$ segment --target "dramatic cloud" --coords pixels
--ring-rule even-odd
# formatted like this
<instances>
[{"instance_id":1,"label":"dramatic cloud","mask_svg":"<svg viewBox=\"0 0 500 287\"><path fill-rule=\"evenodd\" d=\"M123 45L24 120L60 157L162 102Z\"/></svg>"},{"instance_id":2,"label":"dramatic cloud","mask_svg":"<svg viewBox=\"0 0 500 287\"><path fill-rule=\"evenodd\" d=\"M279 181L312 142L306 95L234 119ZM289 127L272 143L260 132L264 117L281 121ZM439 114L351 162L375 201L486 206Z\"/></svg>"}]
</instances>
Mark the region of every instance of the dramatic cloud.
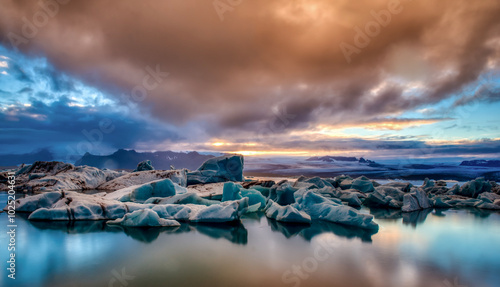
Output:
<instances>
[{"instance_id":1,"label":"dramatic cloud","mask_svg":"<svg viewBox=\"0 0 500 287\"><path fill-rule=\"evenodd\" d=\"M36 71L37 77L46 77L52 92L77 94L78 90L71 77L105 93L110 100L151 118L147 121L177 127L175 133L182 134L187 143L207 142L217 139L234 142L270 142L270 137L282 137L282 141L272 143L283 146L298 134L323 126L340 128L360 127L370 130L404 130L454 119L453 109L476 102L498 103L498 77L489 77L489 89L477 88L481 76L496 74L500 61L500 2L496 0L469 1L465 0L430 1L388 0L333 1L321 0L274 1L262 0L242 1L239 5L223 0L231 9L216 8L211 0L154 1L5 1L0 12L0 33L3 45L34 58L45 57L53 68ZM17 65L4 70L21 81L35 81ZM121 143L127 147L145 147L142 140L127 139ZM148 75L157 81L152 89L144 89L144 80ZM417 110L445 109L447 114L424 114ZM152 137L159 147L176 137L170 136L161 139ZM30 93L29 88L19 87L17 94ZM60 78L59 72L63 72L70 78ZM464 89L471 86L477 87L474 91ZM487 134L493 140L499 136ZM457 139L451 134L449 141Z\"/></svg>"},{"instance_id":2,"label":"dramatic cloud","mask_svg":"<svg viewBox=\"0 0 500 287\"><path fill-rule=\"evenodd\" d=\"M30 106L12 106L1 111L0 116L3 133L2 138L3 152L14 152L20 150L28 150L35 145L42 147L49 147L59 155L64 154L72 161L72 156L77 156L87 152L99 153L103 151L109 152L125 146L131 146L139 140L147 139L152 142L166 140L178 140L179 136L161 125L155 126L143 120L138 120L116 112L109 106L94 108L79 107L66 98L62 98L48 105L36 100ZM61 146L55 150L53 146Z\"/></svg>"}]
</instances>

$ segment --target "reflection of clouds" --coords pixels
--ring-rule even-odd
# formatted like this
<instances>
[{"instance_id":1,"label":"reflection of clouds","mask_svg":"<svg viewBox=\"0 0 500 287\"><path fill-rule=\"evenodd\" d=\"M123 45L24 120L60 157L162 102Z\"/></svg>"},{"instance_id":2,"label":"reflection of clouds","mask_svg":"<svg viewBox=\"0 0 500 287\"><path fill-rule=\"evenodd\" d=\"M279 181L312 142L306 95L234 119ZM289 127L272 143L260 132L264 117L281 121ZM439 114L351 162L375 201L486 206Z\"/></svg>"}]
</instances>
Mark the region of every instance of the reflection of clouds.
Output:
<instances>
[{"instance_id":1,"label":"reflection of clouds","mask_svg":"<svg viewBox=\"0 0 500 287\"><path fill-rule=\"evenodd\" d=\"M357 238L351 239L329 232L317 234L309 242L299 235L288 239L279 232L273 232L265 217L243 220L243 228L248 231L247 245L232 244L227 234L241 234L243 230L237 226L232 228L208 227L202 230L185 225L183 232L160 232L154 240L147 243L130 238L122 231L102 232L98 222L94 227L84 226L69 228L67 223L59 222L32 224L20 218L18 232L20 264L20 283L27 285L27 275L38 282L46 282L52 286L68 286L67 282L78 280L77 286L99 286L109 281L111 270L121 270L125 266L128 274L135 277L128 286L162 286L167 278L169 286L207 285L212 286L230 285L245 286L290 286L281 281L282 273L293 265L302 265L307 258L314 258L317 247L331 248L331 252L320 252L327 258L318 262L316 270L308 273L309 277L301 281L301 286L328 286L335 284L344 286L405 287L442 286L443 279L458 276L460 284L471 286L494 285L498 280L498 275L500 247L490 243L499 241L500 215L494 212L485 218L476 217L466 211L445 211L447 217L428 216L426 220L415 228L403 225L402 220L378 220L382 229L373 236L373 242L369 244ZM0 214L0 222L4 222L5 214ZM0 256L4 256L6 250L0 249ZM466 282L477 282L471 285Z\"/></svg>"}]
</instances>

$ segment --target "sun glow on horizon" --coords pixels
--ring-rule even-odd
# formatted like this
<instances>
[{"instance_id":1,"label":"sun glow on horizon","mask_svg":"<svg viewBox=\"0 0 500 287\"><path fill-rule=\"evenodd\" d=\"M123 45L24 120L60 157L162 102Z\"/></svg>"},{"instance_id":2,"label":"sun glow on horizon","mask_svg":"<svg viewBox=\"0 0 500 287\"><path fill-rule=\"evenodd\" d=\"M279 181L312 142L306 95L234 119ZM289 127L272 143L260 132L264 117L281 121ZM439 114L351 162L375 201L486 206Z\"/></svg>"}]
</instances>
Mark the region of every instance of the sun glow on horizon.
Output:
<instances>
[{"instance_id":1,"label":"sun glow on horizon","mask_svg":"<svg viewBox=\"0 0 500 287\"><path fill-rule=\"evenodd\" d=\"M296 156L301 155L305 156L309 155L309 151L253 151L247 150L245 151L233 151L229 153L231 153L240 154L246 156L250 156L269 155L294 155Z\"/></svg>"}]
</instances>

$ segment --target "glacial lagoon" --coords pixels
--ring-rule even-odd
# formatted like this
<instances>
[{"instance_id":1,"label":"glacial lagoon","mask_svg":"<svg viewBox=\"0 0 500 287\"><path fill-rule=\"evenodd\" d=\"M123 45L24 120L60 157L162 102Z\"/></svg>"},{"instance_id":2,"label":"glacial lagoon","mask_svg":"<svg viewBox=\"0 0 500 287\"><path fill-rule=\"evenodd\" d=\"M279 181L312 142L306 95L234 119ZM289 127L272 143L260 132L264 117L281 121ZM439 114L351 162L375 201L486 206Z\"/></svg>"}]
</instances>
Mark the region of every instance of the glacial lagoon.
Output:
<instances>
[{"instance_id":1,"label":"glacial lagoon","mask_svg":"<svg viewBox=\"0 0 500 287\"><path fill-rule=\"evenodd\" d=\"M0 272L2 286L246 286L464 286L477 287L498 286L500 279L500 213L475 209L427 210L404 214L397 210L365 208L361 212L373 214L381 229L375 235L363 230L330 223L317 222L309 226L283 224L267 219L262 213L242 217L241 224L183 224L179 227L139 229L107 226L104 221L88 222L31 222L18 213L16 268L16 280L7 278L6 263L8 252L5 243L0 250L3 267ZM0 239L2 243L7 242L7 214L0 213L1 230ZM0 205L4 206L7 199L3 192L0 196Z\"/></svg>"}]
</instances>

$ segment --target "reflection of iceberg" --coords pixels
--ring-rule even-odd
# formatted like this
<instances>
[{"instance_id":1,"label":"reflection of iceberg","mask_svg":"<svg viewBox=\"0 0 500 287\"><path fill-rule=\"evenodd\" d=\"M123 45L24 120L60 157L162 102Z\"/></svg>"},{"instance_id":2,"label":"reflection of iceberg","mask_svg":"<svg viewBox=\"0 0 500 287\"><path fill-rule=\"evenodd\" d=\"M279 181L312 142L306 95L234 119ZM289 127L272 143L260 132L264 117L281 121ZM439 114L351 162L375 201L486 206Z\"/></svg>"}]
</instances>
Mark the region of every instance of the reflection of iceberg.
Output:
<instances>
[{"instance_id":1,"label":"reflection of iceberg","mask_svg":"<svg viewBox=\"0 0 500 287\"><path fill-rule=\"evenodd\" d=\"M394 220L402 218L402 211L399 209L376 208L370 208L370 214L371 214L377 219L392 219Z\"/></svg>"},{"instance_id":2,"label":"reflection of iceberg","mask_svg":"<svg viewBox=\"0 0 500 287\"><path fill-rule=\"evenodd\" d=\"M236 244L246 245L248 240L248 232L244 226L239 222L231 224L213 224L207 223L192 225L191 226L198 231L203 234L216 239L223 238L228 240Z\"/></svg>"},{"instance_id":3,"label":"reflection of iceberg","mask_svg":"<svg viewBox=\"0 0 500 287\"><path fill-rule=\"evenodd\" d=\"M306 240L310 241L314 237L318 235L323 233L330 232L340 237L344 237L349 239L356 238L360 238L364 242L372 242L371 236L377 233L377 230L373 230L349 226L322 221L316 221L311 224L311 227L310 227L301 232L301 234Z\"/></svg>"},{"instance_id":4,"label":"reflection of iceberg","mask_svg":"<svg viewBox=\"0 0 500 287\"><path fill-rule=\"evenodd\" d=\"M240 222L227 224L222 223L214 224L192 224L184 223L177 227L155 227L151 228L135 227L128 227L116 225L109 225L104 221L31 221L24 219L29 224L40 230L58 230L65 233L72 234L105 232L116 233L122 232L134 239L143 242L150 243L156 240L161 233L175 234L193 231L197 231L203 234L216 239L223 238L228 240L236 244L247 244L248 238L248 232Z\"/></svg>"},{"instance_id":5,"label":"reflection of iceberg","mask_svg":"<svg viewBox=\"0 0 500 287\"><path fill-rule=\"evenodd\" d=\"M272 231L276 231L282 233L286 238L290 238L295 236L305 229L310 227L310 224L302 224L292 223L280 222L273 219L268 218L267 221Z\"/></svg>"},{"instance_id":6,"label":"reflection of iceberg","mask_svg":"<svg viewBox=\"0 0 500 287\"><path fill-rule=\"evenodd\" d=\"M498 211L492 210L483 209L473 208L466 208L467 212L468 211L476 217L481 218L486 218L490 216L492 214L498 214Z\"/></svg>"},{"instance_id":7,"label":"reflection of iceberg","mask_svg":"<svg viewBox=\"0 0 500 287\"><path fill-rule=\"evenodd\" d=\"M340 237L350 238L348 239L359 238L364 242L372 242L371 236L378 232L376 230L372 230L343 225L324 221L313 221L310 225L302 224L295 224L279 222L272 219L267 220L273 231L281 232L286 238L290 238L299 235L308 241L309 241L314 237L323 233L332 233Z\"/></svg>"},{"instance_id":8,"label":"reflection of iceberg","mask_svg":"<svg viewBox=\"0 0 500 287\"><path fill-rule=\"evenodd\" d=\"M147 243L151 243L157 239L161 233L180 233L190 231L185 228L179 227L130 227L118 225L113 225L112 229L123 230L125 234L136 240ZM188 224L183 224L186 225Z\"/></svg>"},{"instance_id":9,"label":"reflection of iceberg","mask_svg":"<svg viewBox=\"0 0 500 287\"><path fill-rule=\"evenodd\" d=\"M410 225L414 226L415 227L419 224L423 223L426 219L428 215L432 212L432 209L422 209L424 210L420 210L411 212L403 213L403 224Z\"/></svg>"},{"instance_id":10,"label":"reflection of iceberg","mask_svg":"<svg viewBox=\"0 0 500 287\"><path fill-rule=\"evenodd\" d=\"M255 222L260 223L262 217L265 216L263 212L256 211L258 212L247 213L243 215L241 219L243 219L246 221L244 222L251 221Z\"/></svg>"},{"instance_id":11,"label":"reflection of iceberg","mask_svg":"<svg viewBox=\"0 0 500 287\"><path fill-rule=\"evenodd\" d=\"M38 229L43 230L59 230L66 233L71 234L89 233L96 232L120 232L116 228L112 228L108 227L105 221L42 221L28 221L31 225Z\"/></svg>"},{"instance_id":12,"label":"reflection of iceberg","mask_svg":"<svg viewBox=\"0 0 500 287\"><path fill-rule=\"evenodd\" d=\"M443 212L449 210L447 209L434 209L434 212L432 214L435 216L440 217L444 217L447 215Z\"/></svg>"}]
</instances>

